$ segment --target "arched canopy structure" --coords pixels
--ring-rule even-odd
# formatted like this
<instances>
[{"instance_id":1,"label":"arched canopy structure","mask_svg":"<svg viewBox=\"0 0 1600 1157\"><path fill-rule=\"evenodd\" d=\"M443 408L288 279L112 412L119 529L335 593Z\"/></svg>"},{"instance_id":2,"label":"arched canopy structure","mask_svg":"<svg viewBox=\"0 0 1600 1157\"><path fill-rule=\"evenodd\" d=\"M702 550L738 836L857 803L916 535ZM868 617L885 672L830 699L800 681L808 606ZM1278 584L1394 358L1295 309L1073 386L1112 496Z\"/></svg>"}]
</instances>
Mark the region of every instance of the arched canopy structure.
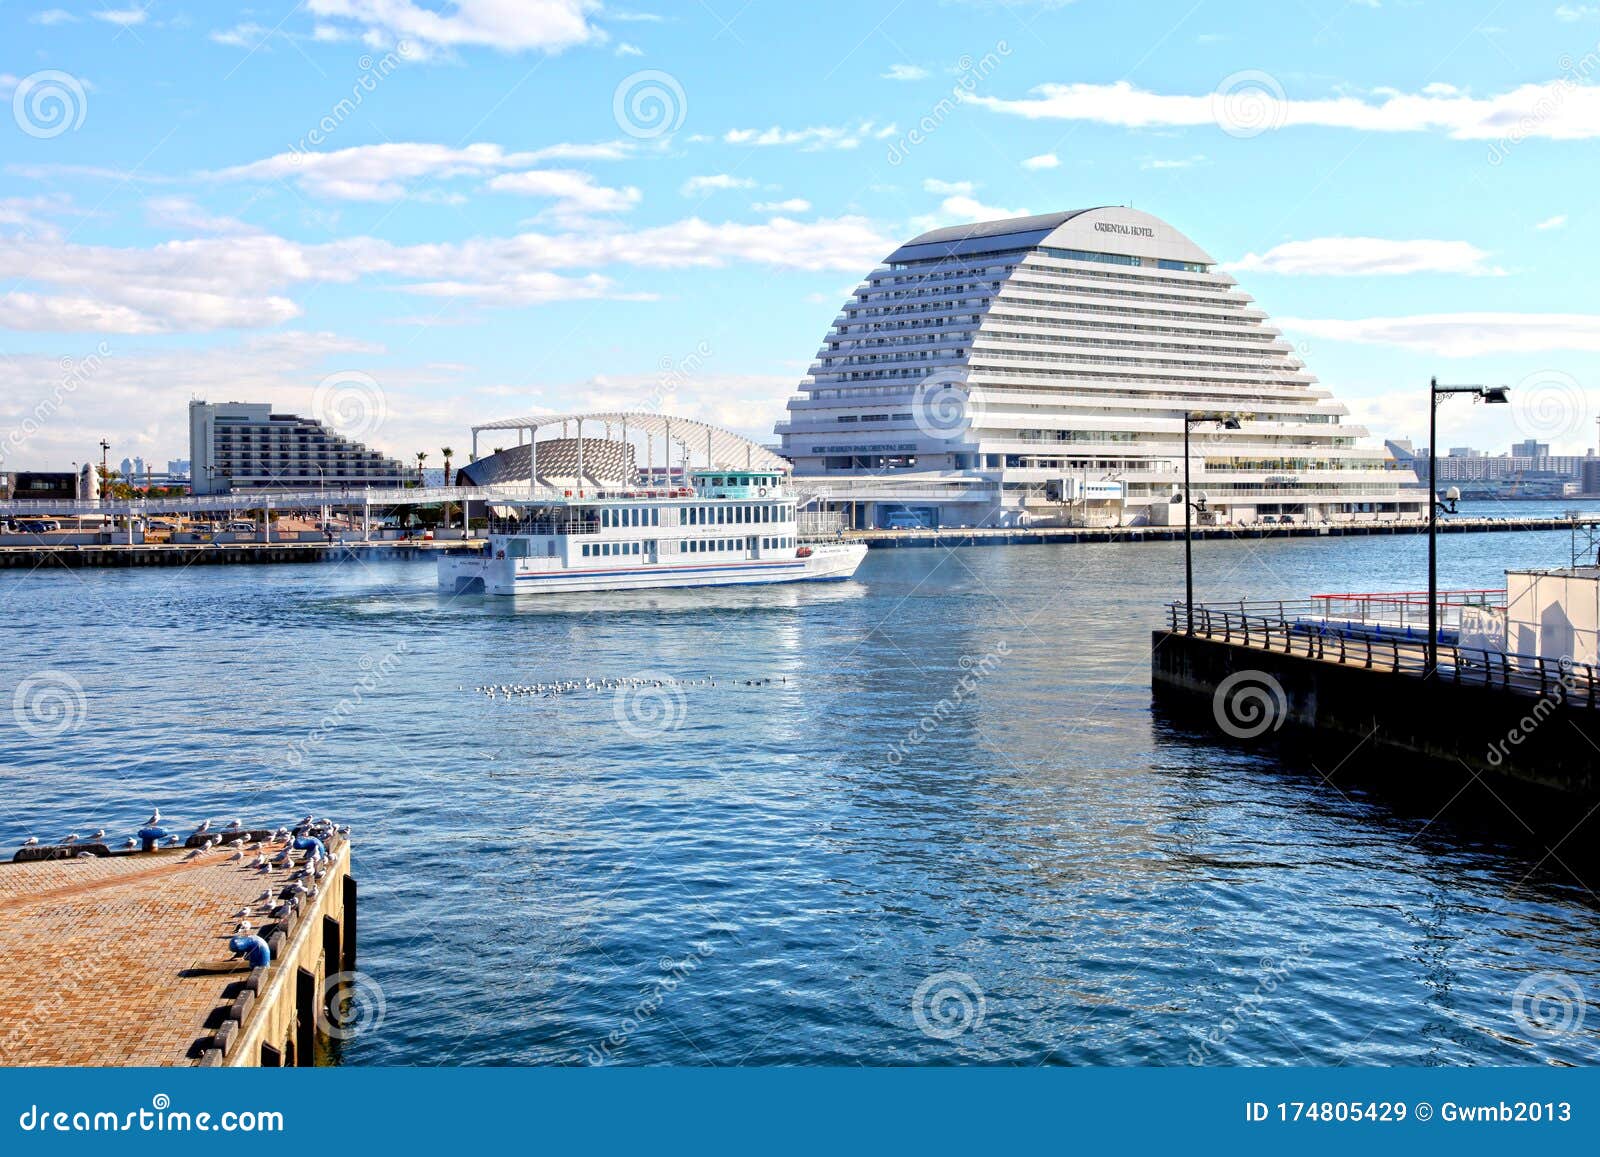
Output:
<instances>
[{"instance_id":1,"label":"arched canopy structure","mask_svg":"<svg viewBox=\"0 0 1600 1157\"><path fill-rule=\"evenodd\" d=\"M583 473L582 441L587 436L629 442L636 437L643 439L643 453L635 453L635 460L652 470L658 464L667 469L697 465L728 469L752 469L788 473L790 463L754 441L727 429L696 420L651 412L627 411L606 411L582 413L529 414L473 425L473 458L477 458L479 433L486 430L513 431L527 435L530 443L529 478L538 477L537 453L539 432L553 427L563 430L562 437L576 437L579 475ZM662 456L655 457L658 439Z\"/></svg>"}]
</instances>

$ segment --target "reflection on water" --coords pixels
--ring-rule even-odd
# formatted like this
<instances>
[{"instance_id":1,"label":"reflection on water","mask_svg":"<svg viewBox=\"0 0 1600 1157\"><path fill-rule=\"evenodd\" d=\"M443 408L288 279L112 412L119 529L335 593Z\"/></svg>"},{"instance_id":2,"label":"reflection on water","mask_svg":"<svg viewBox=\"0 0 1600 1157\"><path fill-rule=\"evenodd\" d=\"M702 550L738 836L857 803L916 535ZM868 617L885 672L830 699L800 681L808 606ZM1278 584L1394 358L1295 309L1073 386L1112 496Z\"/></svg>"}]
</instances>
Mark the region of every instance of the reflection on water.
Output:
<instances>
[{"instance_id":1,"label":"reflection on water","mask_svg":"<svg viewBox=\"0 0 1600 1157\"><path fill-rule=\"evenodd\" d=\"M0 596L12 628L0 660L0 694L38 670L67 669L84 688L82 726L54 738L7 730L5 838L132 824L155 803L180 816L330 814L357 826L362 965L387 996L382 1025L342 1043L344 1063L1579 1063L1596 1059L1600 1012L1558 1034L1528 1015L1526 993L1563 976L1592 997L1600 977L1600 911L1560 856L1545 857L1493 813L1448 815L1382 789L1411 769L1376 766L1359 751L1293 755L1226 745L1150 708L1148 634L1182 580L1177 543L873 552L851 583L572 596L548 603L438 594L427 562L0 575ZM1421 585L1422 538L1197 544L1197 579L1206 598ZM1495 586L1504 565L1564 562L1566 534L1448 536L1440 547L1447 585ZM490 699L474 685L630 677L676 681L671 686Z\"/></svg>"}]
</instances>

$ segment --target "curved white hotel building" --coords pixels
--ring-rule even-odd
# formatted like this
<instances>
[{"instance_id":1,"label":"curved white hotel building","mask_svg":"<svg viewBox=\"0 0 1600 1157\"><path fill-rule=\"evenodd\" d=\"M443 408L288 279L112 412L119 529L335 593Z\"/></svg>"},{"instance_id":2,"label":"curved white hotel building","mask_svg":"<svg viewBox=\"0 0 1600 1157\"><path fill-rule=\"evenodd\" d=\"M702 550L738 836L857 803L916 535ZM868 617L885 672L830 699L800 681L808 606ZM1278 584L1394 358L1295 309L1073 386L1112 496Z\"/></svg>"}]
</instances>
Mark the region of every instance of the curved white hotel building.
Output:
<instances>
[{"instance_id":1,"label":"curved white hotel building","mask_svg":"<svg viewBox=\"0 0 1600 1157\"><path fill-rule=\"evenodd\" d=\"M902 245L847 300L778 429L798 487L862 526L1181 522L1184 416L1227 415L1236 429L1211 420L1192 425L1190 457L1193 496L1205 496L1207 521L1378 519L1423 515L1425 499L1411 471L1398 469L1382 450L1358 446L1368 431L1343 421L1348 411L1323 389L1248 294L1189 238L1155 216L1123 207L1102 207L933 230Z\"/></svg>"}]
</instances>

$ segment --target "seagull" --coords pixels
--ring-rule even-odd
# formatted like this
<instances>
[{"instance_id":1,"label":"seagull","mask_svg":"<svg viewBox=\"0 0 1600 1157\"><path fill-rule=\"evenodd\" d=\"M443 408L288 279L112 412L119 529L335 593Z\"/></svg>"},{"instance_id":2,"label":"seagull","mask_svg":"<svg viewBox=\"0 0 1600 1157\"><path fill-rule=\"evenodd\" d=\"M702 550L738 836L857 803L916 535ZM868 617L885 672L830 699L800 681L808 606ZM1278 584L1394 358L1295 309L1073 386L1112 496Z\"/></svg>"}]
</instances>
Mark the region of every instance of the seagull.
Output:
<instances>
[{"instance_id":1,"label":"seagull","mask_svg":"<svg viewBox=\"0 0 1600 1157\"><path fill-rule=\"evenodd\" d=\"M77 833L71 833L64 838L61 842L65 845L70 845L76 843L80 838Z\"/></svg>"},{"instance_id":2,"label":"seagull","mask_svg":"<svg viewBox=\"0 0 1600 1157\"><path fill-rule=\"evenodd\" d=\"M194 834L198 835L208 832L210 829L211 821L208 819L201 822L194 830Z\"/></svg>"},{"instance_id":3,"label":"seagull","mask_svg":"<svg viewBox=\"0 0 1600 1157\"><path fill-rule=\"evenodd\" d=\"M245 920L237 924L235 930L236 935L248 934L253 931L254 926L249 920Z\"/></svg>"},{"instance_id":4,"label":"seagull","mask_svg":"<svg viewBox=\"0 0 1600 1157\"><path fill-rule=\"evenodd\" d=\"M86 850L77 852L75 858L97 858L94 853Z\"/></svg>"},{"instance_id":5,"label":"seagull","mask_svg":"<svg viewBox=\"0 0 1600 1157\"><path fill-rule=\"evenodd\" d=\"M135 838L129 836L123 847L130 850L139 847L139 841Z\"/></svg>"},{"instance_id":6,"label":"seagull","mask_svg":"<svg viewBox=\"0 0 1600 1157\"><path fill-rule=\"evenodd\" d=\"M90 839L95 840L103 839L106 833L104 828L99 828L91 835Z\"/></svg>"},{"instance_id":7,"label":"seagull","mask_svg":"<svg viewBox=\"0 0 1600 1157\"><path fill-rule=\"evenodd\" d=\"M230 862L240 862L244 860L245 856L244 852L241 850L235 852L229 859Z\"/></svg>"},{"instance_id":8,"label":"seagull","mask_svg":"<svg viewBox=\"0 0 1600 1157\"><path fill-rule=\"evenodd\" d=\"M235 832L240 830L242 826L240 819L234 818L227 824L225 829L226 831Z\"/></svg>"},{"instance_id":9,"label":"seagull","mask_svg":"<svg viewBox=\"0 0 1600 1157\"><path fill-rule=\"evenodd\" d=\"M37 837L31 836L24 840L22 846L26 847L33 846L37 846L39 842Z\"/></svg>"},{"instance_id":10,"label":"seagull","mask_svg":"<svg viewBox=\"0 0 1600 1157\"><path fill-rule=\"evenodd\" d=\"M159 807L155 807L151 815L147 820L145 826L153 826L159 823L161 817L161 813Z\"/></svg>"}]
</instances>

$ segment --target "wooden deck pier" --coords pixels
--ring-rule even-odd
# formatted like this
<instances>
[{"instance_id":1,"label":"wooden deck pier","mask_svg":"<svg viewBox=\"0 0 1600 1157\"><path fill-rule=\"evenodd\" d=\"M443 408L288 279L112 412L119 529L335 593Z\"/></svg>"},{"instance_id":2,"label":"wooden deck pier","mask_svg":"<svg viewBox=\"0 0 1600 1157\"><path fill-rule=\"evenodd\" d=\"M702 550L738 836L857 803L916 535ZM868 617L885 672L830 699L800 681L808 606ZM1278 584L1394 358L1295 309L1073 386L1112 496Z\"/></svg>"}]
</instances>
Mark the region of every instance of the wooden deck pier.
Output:
<instances>
[{"instance_id":1,"label":"wooden deck pier","mask_svg":"<svg viewBox=\"0 0 1600 1157\"><path fill-rule=\"evenodd\" d=\"M228 845L200 850L207 836L191 836L189 845L154 851L111 852L103 843L27 847L0 871L0 1065L119 1066L305 1066L317 1063L319 1038L340 1033L336 1004L349 985L369 982L355 973L357 903L349 840L336 833L324 839L325 859L307 864L308 849L297 851L288 865L251 867L258 854L273 859L288 845L268 831L224 833L224 837L263 846L236 861ZM271 961L255 967L231 951L230 942L246 919L268 946Z\"/></svg>"}]
</instances>

